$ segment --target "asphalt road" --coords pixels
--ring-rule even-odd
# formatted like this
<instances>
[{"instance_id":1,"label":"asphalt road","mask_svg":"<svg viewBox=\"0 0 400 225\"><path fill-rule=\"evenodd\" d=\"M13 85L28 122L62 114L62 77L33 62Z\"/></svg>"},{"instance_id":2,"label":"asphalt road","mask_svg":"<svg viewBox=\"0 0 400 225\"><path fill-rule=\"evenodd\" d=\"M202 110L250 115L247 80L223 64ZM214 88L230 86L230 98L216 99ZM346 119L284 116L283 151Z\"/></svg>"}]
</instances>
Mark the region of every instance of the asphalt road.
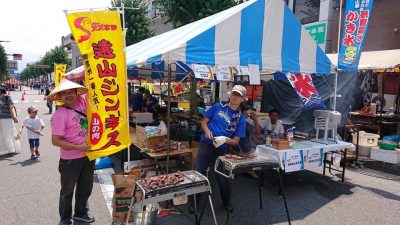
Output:
<instances>
[{"instance_id":1,"label":"asphalt road","mask_svg":"<svg viewBox=\"0 0 400 225\"><path fill-rule=\"evenodd\" d=\"M51 145L51 128L50 121L52 114L48 114L46 103L43 99L43 95L38 95L38 91L34 91L26 87L25 101L21 101L22 92L16 91L10 93L12 98L16 103L15 105L19 111L18 116L20 127L24 118L28 115L26 110L31 104L39 109L38 115L45 123L44 135L40 140L40 158L34 161L30 160L30 154L28 141L26 137L26 130L21 136L22 153L15 155L0 155L0 225L37 225L58 224L59 220L58 211L58 201L60 186L58 167L59 153L59 149ZM101 192L99 184L95 182L92 195L89 201L91 212L96 218L95 224L103 225L111 223L111 217Z\"/></svg>"}]
</instances>

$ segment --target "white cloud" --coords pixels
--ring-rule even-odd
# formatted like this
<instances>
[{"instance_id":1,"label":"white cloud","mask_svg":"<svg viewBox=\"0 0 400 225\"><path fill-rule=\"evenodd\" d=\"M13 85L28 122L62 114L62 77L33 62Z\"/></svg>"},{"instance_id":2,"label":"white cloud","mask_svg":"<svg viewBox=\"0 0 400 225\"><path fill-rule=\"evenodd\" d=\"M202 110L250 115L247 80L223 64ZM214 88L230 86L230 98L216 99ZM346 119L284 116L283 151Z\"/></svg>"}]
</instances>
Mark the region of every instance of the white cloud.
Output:
<instances>
[{"instance_id":1,"label":"white cloud","mask_svg":"<svg viewBox=\"0 0 400 225\"><path fill-rule=\"evenodd\" d=\"M70 30L63 10L70 10L90 8L111 7L111 0L11 0L1 1L0 14L0 40L11 42L7 43L1 43L8 54L18 53L23 55L23 60L19 62L19 71L22 71L27 62L33 62L39 60L45 53L61 43L61 37L69 34Z\"/></svg>"}]
</instances>

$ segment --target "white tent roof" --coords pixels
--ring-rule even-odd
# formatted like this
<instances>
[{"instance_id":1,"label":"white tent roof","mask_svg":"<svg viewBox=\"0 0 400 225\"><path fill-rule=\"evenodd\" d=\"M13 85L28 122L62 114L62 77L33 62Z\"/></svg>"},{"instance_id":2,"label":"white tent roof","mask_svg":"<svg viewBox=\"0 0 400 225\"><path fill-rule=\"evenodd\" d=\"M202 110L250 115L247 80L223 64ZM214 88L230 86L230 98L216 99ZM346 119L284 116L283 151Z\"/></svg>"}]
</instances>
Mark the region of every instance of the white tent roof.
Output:
<instances>
[{"instance_id":1,"label":"white tent roof","mask_svg":"<svg viewBox=\"0 0 400 225\"><path fill-rule=\"evenodd\" d=\"M389 69L393 69L398 66L400 66L400 49L397 49L393 50L388 50L376 51L362 52L358 68L360 70L368 70ZM337 54L327 54L328 57L332 63L336 66L337 66L338 56Z\"/></svg>"},{"instance_id":2,"label":"white tent roof","mask_svg":"<svg viewBox=\"0 0 400 225\"><path fill-rule=\"evenodd\" d=\"M176 29L142 41L126 48L127 67L132 67L155 62L173 63L177 61L181 61L187 64L199 63L209 65L215 65L246 66L250 64L258 64L261 71L299 72L323 74L329 74L334 71L330 61L301 24L293 13L282 0L251 0L216 14L186 25Z\"/></svg>"}]
</instances>

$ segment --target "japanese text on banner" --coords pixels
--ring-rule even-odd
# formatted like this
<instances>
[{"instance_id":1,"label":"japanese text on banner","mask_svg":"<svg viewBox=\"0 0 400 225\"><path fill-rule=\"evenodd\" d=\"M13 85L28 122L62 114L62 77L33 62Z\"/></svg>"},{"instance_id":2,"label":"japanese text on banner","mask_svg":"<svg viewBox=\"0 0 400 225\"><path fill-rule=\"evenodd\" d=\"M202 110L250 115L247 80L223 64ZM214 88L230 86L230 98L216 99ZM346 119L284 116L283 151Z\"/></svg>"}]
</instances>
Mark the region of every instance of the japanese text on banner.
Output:
<instances>
[{"instance_id":1,"label":"japanese text on banner","mask_svg":"<svg viewBox=\"0 0 400 225\"><path fill-rule=\"evenodd\" d=\"M342 36L340 44L340 48L338 56L338 69L342 70L353 71L357 71L360 57L362 52L363 44L367 31L369 19L371 14L373 4L373 0L346 0L346 8L344 18L344 23Z\"/></svg>"},{"instance_id":2,"label":"japanese text on banner","mask_svg":"<svg viewBox=\"0 0 400 225\"><path fill-rule=\"evenodd\" d=\"M126 61L124 52L123 37L120 18L120 14L116 11L95 11L93 12L80 12L68 14L67 19L78 46L81 52L85 69L85 79L86 85L89 89L87 98L88 118L88 140L91 146L90 150L87 154L90 160L112 154L116 152L129 147L131 143L127 118L126 68Z\"/></svg>"},{"instance_id":3,"label":"japanese text on banner","mask_svg":"<svg viewBox=\"0 0 400 225\"><path fill-rule=\"evenodd\" d=\"M66 64L55 64L54 68L55 74L55 87L57 87L62 79L64 78L66 70ZM58 101L57 101L54 103L58 106L62 105L62 103Z\"/></svg>"}]
</instances>

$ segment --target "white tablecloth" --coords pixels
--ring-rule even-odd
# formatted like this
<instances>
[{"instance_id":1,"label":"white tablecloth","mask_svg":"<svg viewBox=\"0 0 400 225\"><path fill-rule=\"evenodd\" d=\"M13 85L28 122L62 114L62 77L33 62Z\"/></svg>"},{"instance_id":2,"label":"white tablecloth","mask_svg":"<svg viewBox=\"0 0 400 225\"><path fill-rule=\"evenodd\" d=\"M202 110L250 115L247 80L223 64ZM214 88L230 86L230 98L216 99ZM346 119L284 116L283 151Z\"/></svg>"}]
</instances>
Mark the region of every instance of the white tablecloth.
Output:
<instances>
[{"instance_id":1,"label":"white tablecloth","mask_svg":"<svg viewBox=\"0 0 400 225\"><path fill-rule=\"evenodd\" d=\"M321 167L323 164L323 157L324 153L328 152L335 151L342 149L353 149L356 147L351 143L339 141L335 144L322 144L314 142L308 141L303 141L297 146L305 146L296 149L278 150L268 147L264 145L258 145L256 149L256 153L269 155L275 157L279 162L281 168L288 172L296 171L318 167Z\"/></svg>"}]
</instances>

